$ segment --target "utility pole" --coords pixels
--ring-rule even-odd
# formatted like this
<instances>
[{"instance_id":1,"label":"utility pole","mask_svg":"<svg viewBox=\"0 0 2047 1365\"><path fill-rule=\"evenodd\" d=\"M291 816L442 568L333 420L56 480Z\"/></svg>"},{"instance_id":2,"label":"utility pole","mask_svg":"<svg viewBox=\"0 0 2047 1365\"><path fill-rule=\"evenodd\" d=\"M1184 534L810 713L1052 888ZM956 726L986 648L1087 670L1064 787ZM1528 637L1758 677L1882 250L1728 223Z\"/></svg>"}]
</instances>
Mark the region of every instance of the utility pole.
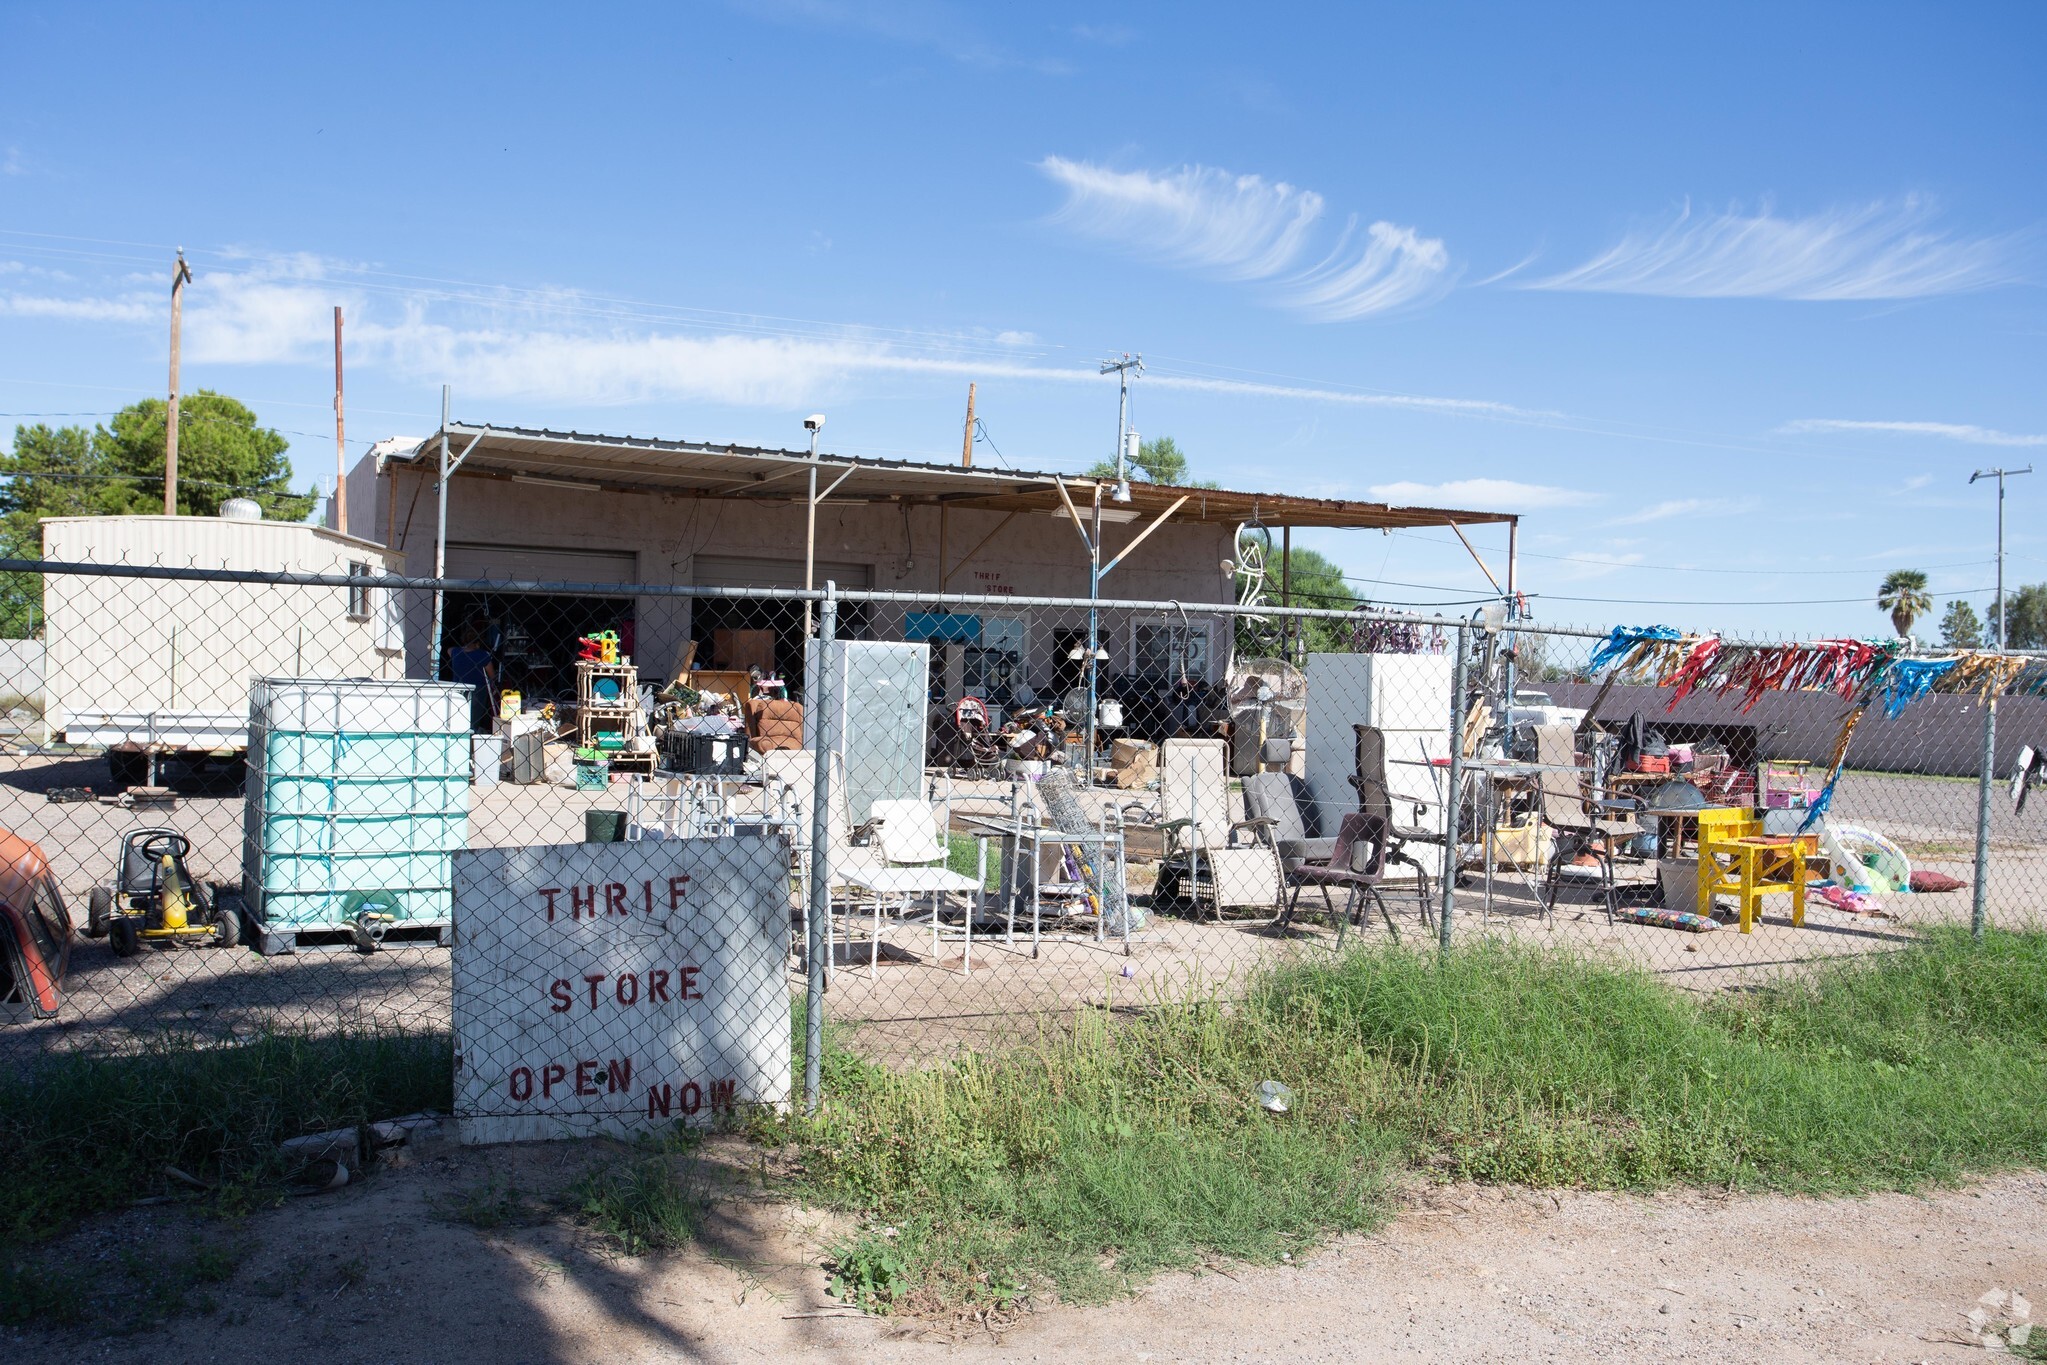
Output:
<instances>
[{"instance_id":1,"label":"utility pole","mask_svg":"<svg viewBox=\"0 0 2047 1365\"><path fill-rule=\"evenodd\" d=\"M1994 686L1985 701L1982 755L1979 766L1978 812L1972 895L1972 934L1980 941L1987 926L1987 876L1989 869L1989 831L1996 748L1996 691ZM2031 465L2020 469L2007 470L2001 467L1973 472L1969 484L1993 477L1997 480L1995 610L1996 619L1995 652L2001 657L2007 645L2006 613L2003 584L2005 479L2033 472Z\"/></svg>"},{"instance_id":2,"label":"utility pole","mask_svg":"<svg viewBox=\"0 0 2047 1365\"><path fill-rule=\"evenodd\" d=\"M348 533L347 506L344 485L346 472L344 403L343 398L343 311L340 305L334 307L334 351L335 393L334 397L337 470L334 497L335 529L342 534Z\"/></svg>"},{"instance_id":3,"label":"utility pole","mask_svg":"<svg viewBox=\"0 0 2047 1365\"><path fill-rule=\"evenodd\" d=\"M1099 704L1099 657L1101 650L1098 603L1101 575L1102 515L1102 488L1097 480L1093 492L1088 635L1086 642L1087 714L1085 733L1085 755L1086 775L1083 785L1091 787L1094 781ZM1115 460L1116 476L1114 499L1119 502L1129 500L1125 459L1129 380L1133 372L1143 374L1142 357L1124 353L1119 359L1101 362L1100 374L1115 372L1119 374L1119 413Z\"/></svg>"},{"instance_id":4,"label":"utility pole","mask_svg":"<svg viewBox=\"0 0 2047 1365\"><path fill-rule=\"evenodd\" d=\"M180 246L173 272L165 460L164 516L177 515L177 467L180 413L180 342L182 293L184 285L193 278Z\"/></svg>"},{"instance_id":5,"label":"utility pole","mask_svg":"<svg viewBox=\"0 0 2047 1365\"><path fill-rule=\"evenodd\" d=\"M1119 412L1115 459L1118 490L1124 490L1127 483L1126 446L1129 382L1133 374L1141 376L1144 371L1141 356L1124 353L1120 359L1100 362L1100 374L1115 372L1119 374ZM1118 496L1117 501L1125 501L1128 497Z\"/></svg>"},{"instance_id":6,"label":"utility pole","mask_svg":"<svg viewBox=\"0 0 2047 1365\"><path fill-rule=\"evenodd\" d=\"M1995 478L1997 482L1996 527L1995 594L1993 608L1996 618L1995 648L2000 655L2007 646L2003 584L2005 479L2033 473L2032 465L2017 469L1995 468L1975 471L1969 480L1970 485L1987 478Z\"/></svg>"},{"instance_id":7,"label":"utility pole","mask_svg":"<svg viewBox=\"0 0 2047 1365\"><path fill-rule=\"evenodd\" d=\"M972 457L975 421L975 403L976 385L970 381L963 439L962 466L972 467Z\"/></svg>"}]
</instances>

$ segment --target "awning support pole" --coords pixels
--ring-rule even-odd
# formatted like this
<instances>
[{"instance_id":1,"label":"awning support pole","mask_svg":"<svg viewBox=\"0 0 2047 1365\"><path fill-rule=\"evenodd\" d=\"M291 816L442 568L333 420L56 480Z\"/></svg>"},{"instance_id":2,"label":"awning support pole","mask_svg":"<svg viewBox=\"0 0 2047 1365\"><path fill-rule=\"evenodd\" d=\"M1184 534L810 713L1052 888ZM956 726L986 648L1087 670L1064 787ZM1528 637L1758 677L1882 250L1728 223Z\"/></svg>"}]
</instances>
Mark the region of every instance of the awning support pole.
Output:
<instances>
[{"instance_id":1,"label":"awning support pole","mask_svg":"<svg viewBox=\"0 0 2047 1365\"><path fill-rule=\"evenodd\" d=\"M1161 513L1140 531L1138 535L1105 566L1100 568L1098 576L1103 579L1148 537L1190 500L1191 494L1182 496Z\"/></svg>"},{"instance_id":2,"label":"awning support pole","mask_svg":"<svg viewBox=\"0 0 2047 1365\"><path fill-rule=\"evenodd\" d=\"M1497 593L1505 593L1499 580L1485 563L1457 523L1451 521L1450 526L1453 531L1490 582Z\"/></svg>"},{"instance_id":3,"label":"awning support pole","mask_svg":"<svg viewBox=\"0 0 2047 1365\"><path fill-rule=\"evenodd\" d=\"M977 544L949 568L943 570L939 590L943 591L953 574L972 560L1018 513L1011 510Z\"/></svg>"},{"instance_id":4,"label":"awning support pole","mask_svg":"<svg viewBox=\"0 0 2047 1365\"><path fill-rule=\"evenodd\" d=\"M817 467L815 458L816 434L814 430L811 434L811 461L808 471L807 512L804 587L807 594L813 587L816 516L818 500L817 479ZM813 630L813 604L807 596L804 605L804 639L811 639Z\"/></svg>"},{"instance_id":5,"label":"awning support pole","mask_svg":"<svg viewBox=\"0 0 2047 1365\"><path fill-rule=\"evenodd\" d=\"M1281 603L1282 607L1291 607L1290 580L1291 556L1291 524L1282 526ZM1299 637L1300 629L1298 622L1290 618L1282 623L1282 657L1289 662L1294 662L1292 642Z\"/></svg>"},{"instance_id":6,"label":"awning support pole","mask_svg":"<svg viewBox=\"0 0 2047 1365\"><path fill-rule=\"evenodd\" d=\"M445 577L445 562L447 515L447 486L450 472L448 432L450 404L450 388L445 383L442 387L442 405L438 452L439 472L437 483L437 519L435 545L434 578L439 580ZM430 657L429 680L438 680L441 674L444 592L437 585L433 592L430 631Z\"/></svg>"},{"instance_id":7,"label":"awning support pole","mask_svg":"<svg viewBox=\"0 0 2047 1365\"><path fill-rule=\"evenodd\" d=\"M813 589L814 579L816 520L817 506L842 484L858 466L849 466L820 494L817 484L818 466L816 460L817 430L812 428L810 439L810 451L811 459L808 471L807 516L804 585L806 593ZM807 640L812 632L814 609L811 600L806 598L804 609L804 635Z\"/></svg>"},{"instance_id":8,"label":"awning support pole","mask_svg":"<svg viewBox=\"0 0 2047 1365\"><path fill-rule=\"evenodd\" d=\"M437 520L434 576L437 580L446 577L448 482L491 429L487 426L474 435L458 456L450 461L448 436L450 395L449 386L443 385L442 414L438 452L439 472L437 483ZM438 587L434 590L431 629L430 679L439 680L443 646L443 591Z\"/></svg>"},{"instance_id":9,"label":"awning support pole","mask_svg":"<svg viewBox=\"0 0 2047 1365\"><path fill-rule=\"evenodd\" d=\"M1087 672L1087 711L1082 786L1090 788L1094 785L1099 685L1099 589L1104 570L1101 564L1101 484L1095 483L1093 500L1093 537L1082 532L1090 553L1089 612L1088 635L1084 646ZM1061 483L1062 497L1067 496ZM1070 499L1067 507L1072 510Z\"/></svg>"},{"instance_id":10,"label":"awning support pole","mask_svg":"<svg viewBox=\"0 0 2047 1365\"><path fill-rule=\"evenodd\" d=\"M1083 543L1089 550L1091 554L1095 553L1095 546L1089 535L1087 525L1079 515L1063 480L1055 480L1054 485Z\"/></svg>"}]
</instances>

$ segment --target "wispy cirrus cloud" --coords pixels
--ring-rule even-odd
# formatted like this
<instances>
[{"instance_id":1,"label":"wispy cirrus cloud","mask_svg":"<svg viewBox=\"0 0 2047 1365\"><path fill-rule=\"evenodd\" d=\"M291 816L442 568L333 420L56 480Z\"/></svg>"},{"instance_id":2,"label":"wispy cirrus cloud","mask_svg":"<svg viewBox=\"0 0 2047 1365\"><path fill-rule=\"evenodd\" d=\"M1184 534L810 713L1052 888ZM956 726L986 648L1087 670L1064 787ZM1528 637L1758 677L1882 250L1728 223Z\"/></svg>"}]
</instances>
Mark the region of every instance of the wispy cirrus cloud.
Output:
<instances>
[{"instance_id":1,"label":"wispy cirrus cloud","mask_svg":"<svg viewBox=\"0 0 2047 1365\"><path fill-rule=\"evenodd\" d=\"M1695 215L1688 203L1668 224L1632 230L1611 248L1573 269L1520 284L1518 288L1699 298L1769 298L1799 300L1873 300L1908 299L1980 290L2024 279L2016 259L2017 237L1968 237L1937 228L1935 206L1923 197L1909 196L1899 201L1833 209L1801 217L1780 217L1767 205L1752 215L1735 208L1721 213Z\"/></svg>"},{"instance_id":2,"label":"wispy cirrus cloud","mask_svg":"<svg viewBox=\"0 0 2047 1365\"><path fill-rule=\"evenodd\" d=\"M471 395L596 404L678 400L766 406L806 404L881 375L938 376L1060 386L1114 384L1095 369L1049 364L1031 354L1039 339L1024 331L927 332L745 316L594 296L563 288L513 288L434 280L417 289L368 265L313 256L241 254L201 261L185 302L185 354L192 363L242 366L323 364L332 344L332 307L341 303L349 319L350 364L426 380L455 382ZM1219 376L1161 373L1144 377L1149 388L1519 421L1547 415L1492 400L1354 390ZM0 314L82 323L161 326L168 299L157 277L115 278L62 297L40 280L35 294L5 290L25 273L0 268Z\"/></svg>"},{"instance_id":3,"label":"wispy cirrus cloud","mask_svg":"<svg viewBox=\"0 0 2047 1365\"><path fill-rule=\"evenodd\" d=\"M1069 64L1056 58L1026 58L982 35L977 10L940 0L744 0L728 0L728 6L748 18L763 18L790 26L825 28L864 32L903 45L929 49L963 65L983 67L1016 67L1047 75L1070 74Z\"/></svg>"},{"instance_id":4,"label":"wispy cirrus cloud","mask_svg":"<svg viewBox=\"0 0 2047 1365\"><path fill-rule=\"evenodd\" d=\"M1638 525L1684 517L1706 518L1739 514L1755 507L1753 500L1714 498L1685 498L1660 501L1629 514L1612 519L1608 524L1616 526Z\"/></svg>"},{"instance_id":5,"label":"wispy cirrus cloud","mask_svg":"<svg viewBox=\"0 0 2047 1365\"><path fill-rule=\"evenodd\" d=\"M1785 434L1867 433L1933 437L1976 445L2015 447L2047 447L2047 435L2012 433L1975 425L1922 421L1848 420L1834 419L1800 419L1783 424L1776 431Z\"/></svg>"},{"instance_id":6,"label":"wispy cirrus cloud","mask_svg":"<svg viewBox=\"0 0 2047 1365\"><path fill-rule=\"evenodd\" d=\"M101 297L67 297L21 294L0 294L0 315L28 318L101 322L134 322L152 319L168 311L167 307L155 300L132 295Z\"/></svg>"},{"instance_id":7,"label":"wispy cirrus cloud","mask_svg":"<svg viewBox=\"0 0 2047 1365\"><path fill-rule=\"evenodd\" d=\"M1041 171L1066 191L1067 199L1051 220L1086 235L1138 249L1157 263L1209 271L1229 279L1266 279L1296 264L1325 205L1321 195L1254 175L1234 175L1216 168L1190 165L1171 172L1119 171L1088 162L1047 155L1038 164Z\"/></svg>"},{"instance_id":8,"label":"wispy cirrus cloud","mask_svg":"<svg viewBox=\"0 0 2047 1365\"><path fill-rule=\"evenodd\" d=\"M1082 235L1113 244L1158 265L1193 270L1227 280L1264 282L1272 301L1317 321L1346 321L1418 303L1441 293L1453 279L1450 256L1442 241L1382 220L1359 229L1359 218L1351 216L1332 247L1318 250L1313 243L1327 207L1323 195L1287 183L1195 164L1168 171L1121 170L1051 154L1038 163L1039 170L1066 192L1051 221Z\"/></svg>"},{"instance_id":9,"label":"wispy cirrus cloud","mask_svg":"<svg viewBox=\"0 0 2047 1365\"><path fill-rule=\"evenodd\" d=\"M1407 481L1371 485L1367 490L1371 496L1389 504L1405 506L1484 507L1518 511L1581 506L1598 500L1598 494L1576 489L1490 478L1472 478L1431 484Z\"/></svg>"}]
</instances>

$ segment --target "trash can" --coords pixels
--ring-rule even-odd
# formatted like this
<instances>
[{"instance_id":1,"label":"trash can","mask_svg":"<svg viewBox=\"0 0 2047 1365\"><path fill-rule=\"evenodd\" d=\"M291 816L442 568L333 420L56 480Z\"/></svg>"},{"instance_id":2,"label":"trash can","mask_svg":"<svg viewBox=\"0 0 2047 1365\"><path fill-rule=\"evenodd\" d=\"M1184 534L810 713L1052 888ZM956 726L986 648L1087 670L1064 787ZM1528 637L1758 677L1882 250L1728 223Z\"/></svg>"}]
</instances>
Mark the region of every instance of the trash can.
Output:
<instances>
[{"instance_id":1,"label":"trash can","mask_svg":"<svg viewBox=\"0 0 2047 1365\"><path fill-rule=\"evenodd\" d=\"M537 784L546 782L546 733L537 727L514 734L511 739L511 781L521 784Z\"/></svg>"},{"instance_id":2,"label":"trash can","mask_svg":"<svg viewBox=\"0 0 2047 1365\"><path fill-rule=\"evenodd\" d=\"M626 822L624 811L595 808L585 811L585 828L584 843L602 843L623 842Z\"/></svg>"}]
</instances>

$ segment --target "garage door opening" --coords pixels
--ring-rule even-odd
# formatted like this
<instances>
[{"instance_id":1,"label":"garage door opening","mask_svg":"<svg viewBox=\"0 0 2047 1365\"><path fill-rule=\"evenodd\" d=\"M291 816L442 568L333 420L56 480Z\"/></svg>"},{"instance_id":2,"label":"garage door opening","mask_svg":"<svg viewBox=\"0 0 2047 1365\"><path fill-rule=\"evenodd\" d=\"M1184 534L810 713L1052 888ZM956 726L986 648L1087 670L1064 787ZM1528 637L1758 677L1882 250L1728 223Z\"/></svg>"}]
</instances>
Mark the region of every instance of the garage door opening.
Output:
<instances>
[{"instance_id":1,"label":"garage door opening","mask_svg":"<svg viewBox=\"0 0 2047 1365\"><path fill-rule=\"evenodd\" d=\"M692 561L692 579L697 586L757 590L744 597L698 599L691 617L691 640L697 646L696 660L703 667L751 671L785 680L793 697L801 694L804 652L804 601L785 594L801 588L804 571L802 561L700 556ZM819 562L813 572L814 583L834 582L840 588L865 589L872 579L869 565ZM840 639L864 638L871 610L867 603L840 603L837 632Z\"/></svg>"},{"instance_id":2,"label":"garage door opening","mask_svg":"<svg viewBox=\"0 0 2047 1365\"><path fill-rule=\"evenodd\" d=\"M576 689L574 668L579 638L613 630L619 635L621 654L638 657L640 626L637 597L629 595L535 593L507 590L447 593L443 612L442 679L451 679L450 655L472 628L497 666L498 688L515 690L531 701L573 701ZM511 583L631 584L637 580L637 556L630 552L597 552L450 544L447 551L447 576Z\"/></svg>"}]
</instances>

